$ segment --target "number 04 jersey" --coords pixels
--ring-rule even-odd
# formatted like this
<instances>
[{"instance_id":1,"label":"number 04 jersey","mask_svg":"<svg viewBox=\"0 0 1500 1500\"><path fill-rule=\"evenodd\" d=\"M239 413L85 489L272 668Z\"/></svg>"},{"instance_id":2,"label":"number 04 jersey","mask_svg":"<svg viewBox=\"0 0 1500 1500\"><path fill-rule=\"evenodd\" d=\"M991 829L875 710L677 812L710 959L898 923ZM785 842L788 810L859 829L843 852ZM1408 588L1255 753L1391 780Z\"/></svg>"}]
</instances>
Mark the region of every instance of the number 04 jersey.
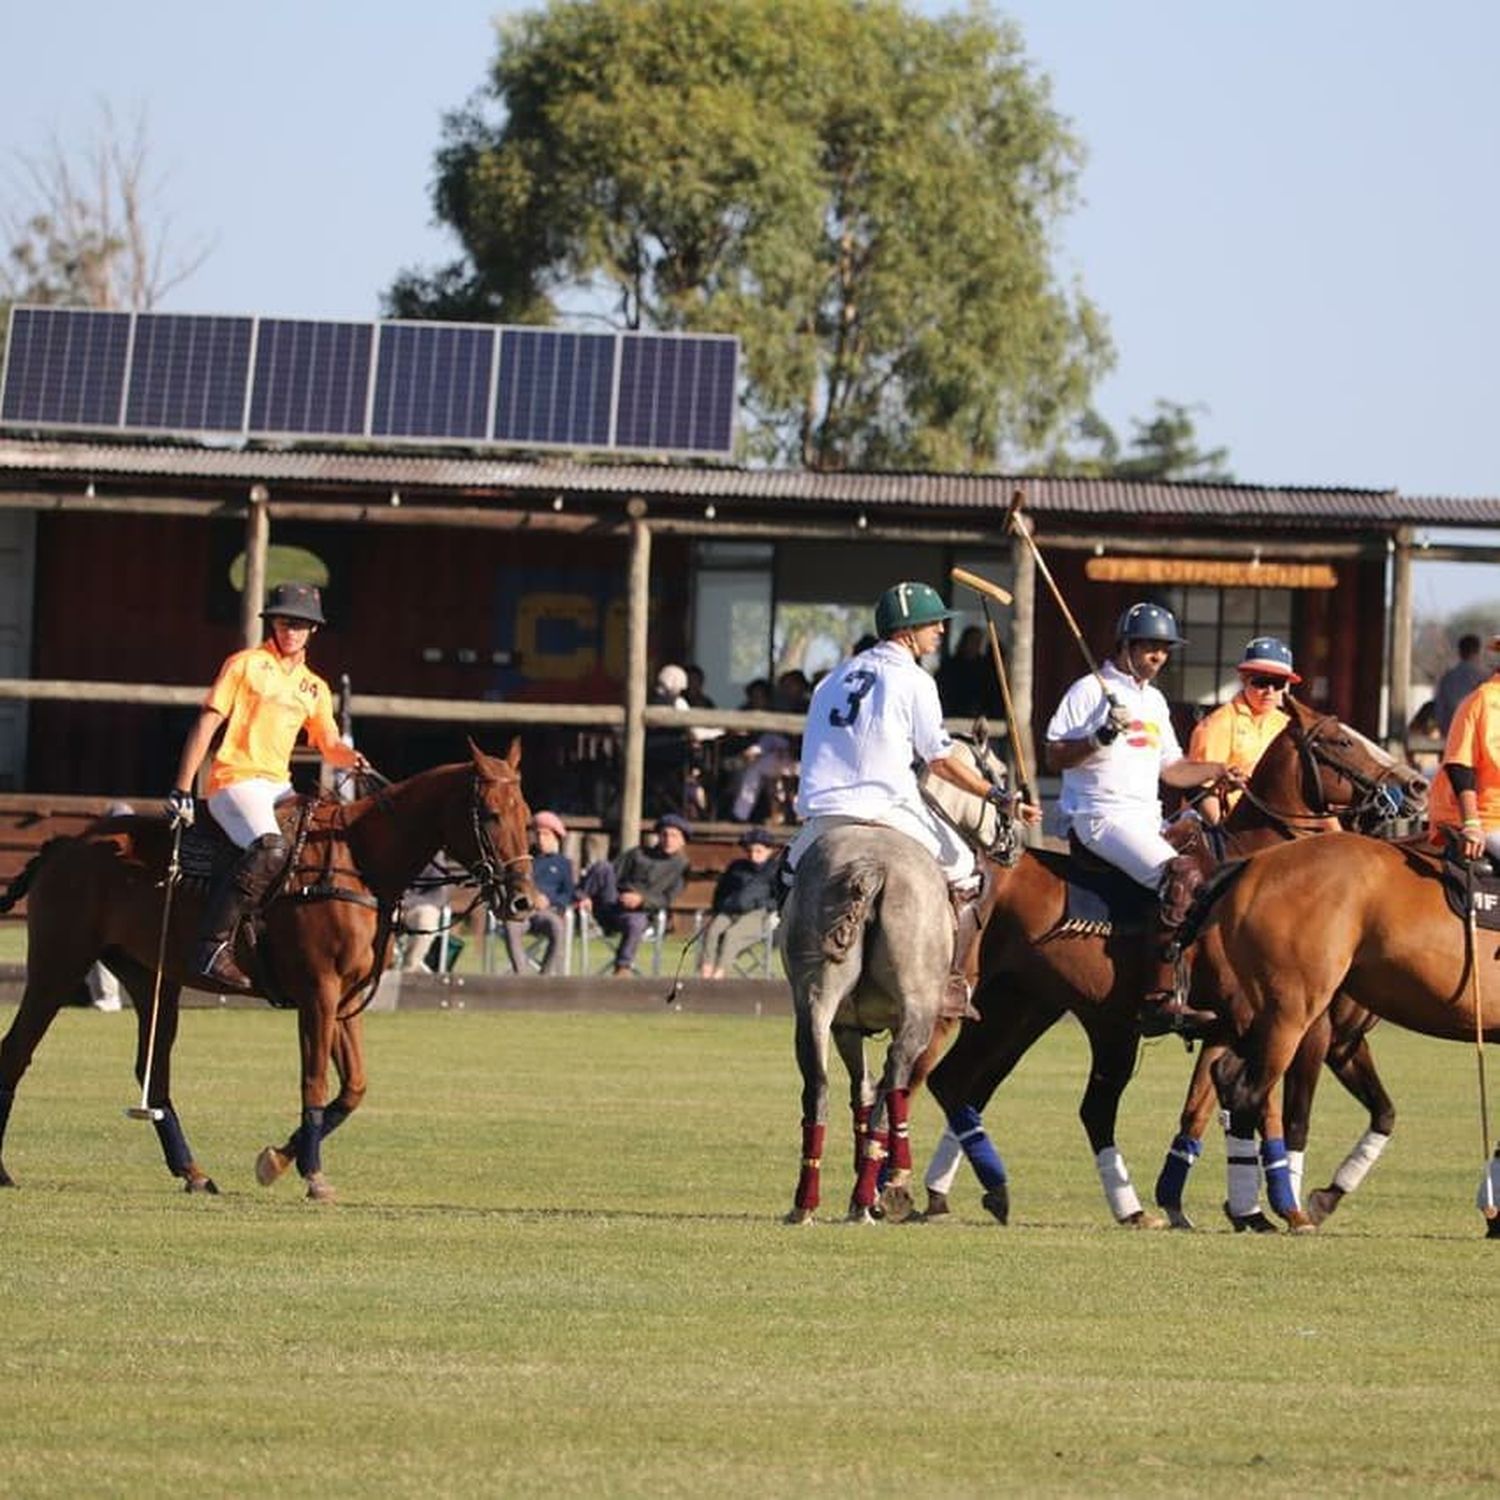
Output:
<instances>
[{"instance_id":1,"label":"number 04 jersey","mask_svg":"<svg viewBox=\"0 0 1500 1500\"><path fill-rule=\"evenodd\" d=\"M923 810L913 760L931 761L950 755L954 744L943 725L941 704L934 680L901 645L883 641L841 665L819 684L811 699L803 741L796 811L804 819L834 815L879 822L895 806Z\"/></svg>"}]
</instances>

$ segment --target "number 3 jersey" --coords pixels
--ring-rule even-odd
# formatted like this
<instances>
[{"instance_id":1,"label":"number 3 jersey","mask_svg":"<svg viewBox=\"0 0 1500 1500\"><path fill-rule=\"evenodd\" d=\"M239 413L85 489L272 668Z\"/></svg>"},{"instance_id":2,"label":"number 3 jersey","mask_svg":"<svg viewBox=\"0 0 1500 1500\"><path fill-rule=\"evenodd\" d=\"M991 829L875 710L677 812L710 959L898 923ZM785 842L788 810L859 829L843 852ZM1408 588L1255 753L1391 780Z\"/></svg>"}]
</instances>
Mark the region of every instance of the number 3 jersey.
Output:
<instances>
[{"instance_id":1,"label":"number 3 jersey","mask_svg":"<svg viewBox=\"0 0 1500 1500\"><path fill-rule=\"evenodd\" d=\"M896 805L922 807L914 760L929 761L946 757L954 745L943 725L941 704L934 680L902 646L883 641L832 671L814 690L804 732L796 810L802 819L832 815L874 820Z\"/></svg>"}]
</instances>

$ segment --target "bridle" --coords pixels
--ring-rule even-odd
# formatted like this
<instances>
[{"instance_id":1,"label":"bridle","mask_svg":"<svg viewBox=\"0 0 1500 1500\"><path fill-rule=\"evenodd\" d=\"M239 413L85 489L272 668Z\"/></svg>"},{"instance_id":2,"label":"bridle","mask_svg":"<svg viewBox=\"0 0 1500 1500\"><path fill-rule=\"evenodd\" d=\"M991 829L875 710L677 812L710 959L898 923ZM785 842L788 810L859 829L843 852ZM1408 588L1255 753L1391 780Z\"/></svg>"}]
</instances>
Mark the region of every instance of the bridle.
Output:
<instances>
[{"instance_id":1,"label":"bridle","mask_svg":"<svg viewBox=\"0 0 1500 1500\"><path fill-rule=\"evenodd\" d=\"M521 894L523 885L530 877L532 858L529 848L524 846L520 854L508 857L502 856L496 847L487 826L491 820L498 820L499 814L491 812L484 800L482 775L476 765L471 782L470 820L477 858L468 868L488 909L502 921L527 914L530 905ZM518 784L517 778L511 777L510 782Z\"/></svg>"},{"instance_id":2,"label":"bridle","mask_svg":"<svg viewBox=\"0 0 1500 1500\"><path fill-rule=\"evenodd\" d=\"M1330 728L1342 726L1335 714L1317 716L1311 726L1304 726L1296 717L1292 722L1294 742L1309 790L1310 811L1275 809L1248 786L1241 789L1243 795L1257 810L1295 836L1321 831L1330 817L1356 831L1371 832L1401 816L1409 798L1405 789L1392 785L1402 769L1394 761L1374 776L1342 759L1324 739ZM1323 788L1319 765L1332 769L1355 790L1356 797L1346 804L1330 804Z\"/></svg>"}]
</instances>

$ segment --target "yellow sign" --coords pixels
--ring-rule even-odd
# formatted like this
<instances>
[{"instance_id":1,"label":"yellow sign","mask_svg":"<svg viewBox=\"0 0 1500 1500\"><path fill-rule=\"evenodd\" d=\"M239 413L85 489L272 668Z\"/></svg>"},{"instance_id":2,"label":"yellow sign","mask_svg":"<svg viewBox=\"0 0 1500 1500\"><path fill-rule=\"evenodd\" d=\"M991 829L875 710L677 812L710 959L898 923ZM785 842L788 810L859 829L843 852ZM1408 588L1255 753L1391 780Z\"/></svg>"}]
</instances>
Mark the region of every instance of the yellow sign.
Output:
<instances>
[{"instance_id":1,"label":"yellow sign","mask_svg":"<svg viewBox=\"0 0 1500 1500\"><path fill-rule=\"evenodd\" d=\"M1337 573L1331 565L1318 563L1299 563L1120 556L1088 558L1085 576L1094 581L1190 586L1310 589L1334 589L1337 584Z\"/></svg>"}]
</instances>

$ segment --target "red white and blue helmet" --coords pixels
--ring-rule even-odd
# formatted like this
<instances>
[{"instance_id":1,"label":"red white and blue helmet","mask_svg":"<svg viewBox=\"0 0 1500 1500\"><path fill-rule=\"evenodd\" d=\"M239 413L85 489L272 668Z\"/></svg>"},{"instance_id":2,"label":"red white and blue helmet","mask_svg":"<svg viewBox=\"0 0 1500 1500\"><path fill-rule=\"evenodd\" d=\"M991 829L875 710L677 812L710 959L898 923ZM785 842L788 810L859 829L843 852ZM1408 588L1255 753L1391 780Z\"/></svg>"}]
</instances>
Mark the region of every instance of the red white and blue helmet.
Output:
<instances>
[{"instance_id":1,"label":"red white and blue helmet","mask_svg":"<svg viewBox=\"0 0 1500 1500\"><path fill-rule=\"evenodd\" d=\"M1186 644L1185 638L1181 636L1175 617L1169 609L1155 603L1143 601L1133 604L1121 614L1116 629L1116 641L1121 642L1144 640L1163 641L1174 647Z\"/></svg>"},{"instance_id":2,"label":"red white and blue helmet","mask_svg":"<svg viewBox=\"0 0 1500 1500\"><path fill-rule=\"evenodd\" d=\"M1242 674L1268 674L1284 676L1291 685L1302 683L1302 678L1295 671L1292 651L1288 645L1280 639L1272 636L1260 636L1248 641L1238 668Z\"/></svg>"}]
</instances>

